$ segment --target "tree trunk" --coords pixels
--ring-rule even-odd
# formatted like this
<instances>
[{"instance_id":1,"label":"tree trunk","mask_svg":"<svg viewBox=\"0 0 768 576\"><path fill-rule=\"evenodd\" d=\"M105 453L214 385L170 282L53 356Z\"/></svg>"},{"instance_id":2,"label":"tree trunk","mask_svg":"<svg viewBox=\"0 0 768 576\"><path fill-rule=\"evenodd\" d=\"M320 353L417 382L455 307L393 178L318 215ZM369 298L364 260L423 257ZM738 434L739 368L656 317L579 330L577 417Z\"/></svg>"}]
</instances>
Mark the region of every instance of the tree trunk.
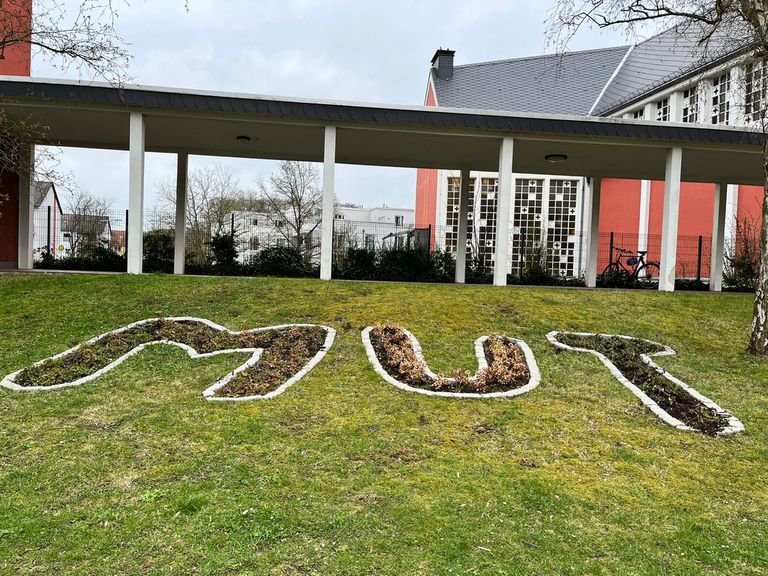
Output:
<instances>
[{"instance_id":1,"label":"tree trunk","mask_svg":"<svg viewBox=\"0 0 768 576\"><path fill-rule=\"evenodd\" d=\"M762 356L768 356L768 142L764 148L764 161L765 175L764 194L762 206L762 216L760 245L759 274L756 290L751 334L749 348L751 353Z\"/></svg>"}]
</instances>

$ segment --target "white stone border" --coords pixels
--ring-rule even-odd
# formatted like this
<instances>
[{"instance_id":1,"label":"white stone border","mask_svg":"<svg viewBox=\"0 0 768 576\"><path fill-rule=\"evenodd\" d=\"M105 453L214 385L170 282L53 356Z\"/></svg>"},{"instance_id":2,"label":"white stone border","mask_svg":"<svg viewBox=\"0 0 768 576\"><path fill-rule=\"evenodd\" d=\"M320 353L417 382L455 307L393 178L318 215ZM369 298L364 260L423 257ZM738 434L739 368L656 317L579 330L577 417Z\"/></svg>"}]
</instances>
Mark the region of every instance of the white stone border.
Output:
<instances>
[{"instance_id":1,"label":"white stone border","mask_svg":"<svg viewBox=\"0 0 768 576\"><path fill-rule=\"evenodd\" d=\"M369 334L374 326L368 326L362 332L361 336L368 358L376 372L387 382L403 390L436 397L466 398L492 398L517 396L529 392L539 385L541 377L533 352L524 341L512 338L508 338L520 347L524 354L530 375L528 383L521 387L502 392L480 393L469 393L436 391L414 387L399 381L389 374L380 363L372 344ZM417 359L424 364L426 377L436 381L439 377L430 370L424 358L420 344L414 335L407 330L403 329L410 340ZM478 362L478 372L488 367L483 344L489 336L483 336L474 341L475 352ZM476 380L477 373L469 379ZM449 381L455 381L454 377L445 379Z\"/></svg>"},{"instance_id":2,"label":"white stone border","mask_svg":"<svg viewBox=\"0 0 768 576\"><path fill-rule=\"evenodd\" d=\"M669 414L639 388L624 376L616 366L603 354L595 350L569 346L557 340L558 334L569 334L577 336L599 336L605 338L612 338L616 337L629 340L644 341L664 348L660 352L639 355L644 363L669 380L680 387L711 410L728 421L728 426L716 434L723 436L743 432L745 428L741 421L713 401L682 381L672 375L666 370L652 361L652 357L677 355L671 347L650 340L622 335L556 331L551 331L546 336L547 340L557 348L564 350L590 353L598 358L608 368L612 375L636 396L655 414L666 423L680 430L691 431L698 431Z\"/></svg>"},{"instance_id":3,"label":"white stone border","mask_svg":"<svg viewBox=\"0 0 768 576\"><path fill-rule=\"evenodd\" d=\"M297 327L319 327L326 331L326 338L322 347L310 361L296 374L276 389L264 395L256 395L240 397L216 397L215 393L225 385L240 372L255 365L263 352L264 348L242 348L222 350L201 354L186 344L167 340L155 341L138 345L106 366L89 375L70 382L45 386L21 386L15 383L15 377L26 368L18 370L8 375L0 382L0 386L14 391L37 392L54 390L81 385L94 380L120 364L130 357L141 352L146 346L164 344L176 346L187 352L191 359L205 358L223 354L238 353L252 353L251 357L244 363L216 382L202 393L205 399L211 401L233 401L266 400L279 395L309 372L312 368L320 362L334 342L336 331L327 326L308 324L285 324L239 331L232 331L207 319L192 317L169 317L144 319L100 335L54 356L36 362L31 366L37 366L50 360L54 360L75 352L82 347L95 343L104 337L124 332L134 327L161 320L172 321L200 322L218 331L236 335Z\"/></svg>"}]
</instances>

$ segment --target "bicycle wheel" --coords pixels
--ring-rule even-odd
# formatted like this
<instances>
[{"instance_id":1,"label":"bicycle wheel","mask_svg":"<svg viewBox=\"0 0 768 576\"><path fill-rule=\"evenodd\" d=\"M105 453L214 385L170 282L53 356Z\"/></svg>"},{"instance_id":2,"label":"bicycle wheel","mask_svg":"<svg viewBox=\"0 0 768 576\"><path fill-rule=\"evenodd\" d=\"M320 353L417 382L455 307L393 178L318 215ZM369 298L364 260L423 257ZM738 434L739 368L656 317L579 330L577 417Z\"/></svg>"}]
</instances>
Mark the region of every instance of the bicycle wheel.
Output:
<instances>
[{"instance_id":1,"label":"bicycle wheel","mask_svg":"<svg viewBox=\"0 0 768 576\"><path fill-rule=\"evenodd\" d=\"M637 274L635 276L635 283L637 287L646 289L658 286L660 269L658 264L654 263L646 263L644 266L637 270ZM639 275L644 272L643 276Z\"/></svg>"},{"instance_id":2,"label":"bicycle wheel","mask_svg":"<svg viewBox=\"0 0 768 576\"><path fill-rule=\"evenodd\" d=\"M628 275L626 270L616 262L611 262L604 270L600 277L600 286L605 287L623 287L627 285Z\"/></svg>"}]
</instances>

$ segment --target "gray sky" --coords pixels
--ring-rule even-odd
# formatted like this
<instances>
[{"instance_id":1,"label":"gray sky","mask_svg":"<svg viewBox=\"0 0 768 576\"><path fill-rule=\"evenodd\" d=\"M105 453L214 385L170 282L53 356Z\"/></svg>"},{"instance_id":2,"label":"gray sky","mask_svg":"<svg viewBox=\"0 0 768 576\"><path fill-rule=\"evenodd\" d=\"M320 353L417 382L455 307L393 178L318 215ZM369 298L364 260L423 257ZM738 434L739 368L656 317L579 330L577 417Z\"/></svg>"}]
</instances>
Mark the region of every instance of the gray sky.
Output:
<instances>
[{"instance_id":1,"label":"gray sky","mask_svg":"<svg viewBox=\"0 0 768 576\"><path fill-rule=\"evenodd\" d=\"M552 3L545 0L486 0L481 2L446 0L389 0L385 2L355 0L189 0L189 12L184 10L184 0L132 0L130 8L122 8L118 26L134 57L129 71L134 83L141 84L289 96L404 104L423 104L430 58L439 46L456 50L456 64L535 55L547 52L544 39L546 14ZM369 206L381 205L413 207L415 195L415 170L369 167L341 166L337 168L337 194L339 199ZM127 153L66 149L62 156L62 170L71 172L82 190L114 199L115 208L127 207ZM275 166L272 162L193 157L190 168L216 161L231 167L244 188L252 187L257 178L267 178ZM146 208L155 206L157 184L175 177L175 156L151 153L146 160ZM570 45L571 50L595 48L626 43L622 34L593 31L579 34ZM33 61L33 76L78 78L77 71L61 72L39 57Z\"/></svg>"}]
</instances>

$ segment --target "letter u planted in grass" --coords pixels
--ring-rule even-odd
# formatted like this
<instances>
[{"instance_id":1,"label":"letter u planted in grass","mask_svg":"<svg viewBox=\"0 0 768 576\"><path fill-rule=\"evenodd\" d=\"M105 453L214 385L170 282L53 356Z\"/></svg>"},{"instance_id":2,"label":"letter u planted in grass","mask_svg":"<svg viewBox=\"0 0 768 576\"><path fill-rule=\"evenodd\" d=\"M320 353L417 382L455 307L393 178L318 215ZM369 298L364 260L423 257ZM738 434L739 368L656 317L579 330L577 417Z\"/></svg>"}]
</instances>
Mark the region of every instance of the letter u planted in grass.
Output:
<instances>
[{"instance_id":1,"label":"letter u planted in grass","mask_svg":"<svg viewBox=\"0 0 768 576\"><path fill-rule=\"evenodd\" d=\"M484 336L476 340L474 345L479 367L477 373L472 375L457 370L451 377L440 376L430 370L423 356L420 345L415 336L399 325L378 325L365 328L362 333L362 339L369 359L377 372L388 382L401 389L426 395L461 398L509 397L524 394L539 385L540 375L533 353L524 341L498 335Z\"/></svg>"},{"instance_id":2,"label":"letter u planted in grass","mask_svg":"<svg viewBox=\"0 0 768 576\"><path fill-rule=\"evenodd\" d=\"M675 351L669 347L649 340L619 335L567 332L552 331L546 337L557 349L594 354L608 368L615 378L631 391L662 420L680 430L692 430L711 435L727 435L744 431L744 426L737 418L706 397L653 362L650 357L675 355Z\"/></svg>"},{"instance_id":3,"label":"letter u planted in grass","mask_svg":"<svg viewBox=\"0 0 768 576\"><path fill-rule=\"evenodd\" d=\"M94 380L149 345L166 344L183 348L193 359L233 353L251 353L248 360L204 391L205 399L215 401L234 401L267 399L275 397L301 378L321 360L334 341L335 331L330 327L305 324L282 325L235 332L207 320L198 318L182 317L148 319L133 323L95 338L73 348L8 375L0 385L15 391L44 391L79 385Z\"/></svg>"}]
</instances>

